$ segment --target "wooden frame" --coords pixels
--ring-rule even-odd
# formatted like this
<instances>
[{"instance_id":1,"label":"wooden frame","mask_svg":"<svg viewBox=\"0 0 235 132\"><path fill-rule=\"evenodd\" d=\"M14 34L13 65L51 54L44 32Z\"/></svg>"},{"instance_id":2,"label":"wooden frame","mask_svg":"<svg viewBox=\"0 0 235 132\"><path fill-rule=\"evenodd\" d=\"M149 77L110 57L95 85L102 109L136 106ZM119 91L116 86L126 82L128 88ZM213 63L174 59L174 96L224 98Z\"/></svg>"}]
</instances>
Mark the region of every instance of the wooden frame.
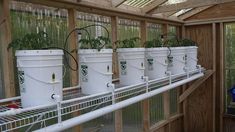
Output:
<instances>
[{"instance_id":1,"label":"wooden frame","mask_svg":"<svg viewBox=\"0 0 235 132\"><path fill-rule=\"evenodd\" d=\"M129 11L127 12L123 11L123 9L114 8L112 7L102 6L92 3L83 1L79 2L75 2L60 0L52 0L54 1L48 0L19 0L21 1L31 3L38 4L55 7L68 9L72 8L77 10L79 11L93 13L108 16L116 16L124 18L132 19L141 21L142 20L151 21L151 22L163 24L166 23L174 25L182 25L184 22L180 20L164 18L149 16L151 15L147 15L144 13L138 13Z\"/></svg>"}]
</instances>

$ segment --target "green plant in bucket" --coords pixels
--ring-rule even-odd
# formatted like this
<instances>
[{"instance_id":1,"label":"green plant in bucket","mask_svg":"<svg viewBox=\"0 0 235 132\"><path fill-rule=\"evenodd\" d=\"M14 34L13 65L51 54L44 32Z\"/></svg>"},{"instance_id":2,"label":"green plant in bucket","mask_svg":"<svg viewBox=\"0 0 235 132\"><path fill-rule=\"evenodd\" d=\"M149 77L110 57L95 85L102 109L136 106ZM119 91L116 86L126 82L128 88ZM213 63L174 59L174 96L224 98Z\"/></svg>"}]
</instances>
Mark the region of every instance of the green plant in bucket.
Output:
<instances>
[{"instance_id":1,"label":"green plant in bucket","mask_svg":"<svg viewBox=\"0 0 235 132\"><path fill-rule=\"evenodd\" d=\"M23 37L22 38L13 40L8 46L8 49L13 48L11 49L18 50L35 50L47 48L52 42L51 38L49 38L48 34L42 31L38 32L40 33L29 33L27 34Z\"/></svg>"},{"instance_id":2,"label":"green plant in bucket","mask_svg":"<svg viewBox=\"0 0 235 132\"><path fill-rule=\"evenodd\" d=\"M100 36L96 38L88 39L84 38L79 40L79 43L81 43L80 49L97 49L99 51L104 48L112 48L111 41L109 38L101 36Z\"/></svg>"},{"instance_id":3,"label":"green plant in bucket","mask_svg":"<svg viewBox=\"0 0 235 132\"><path fill-rule=\"evenodd\" d=\"M144 42L145 48L150 48L159 47L163 47L163 43L161 39L154 39L150 41L146 41L145 44Z\"/></svg>"},{"instance_id":4,"label":"green plant in bucket","mask_svg":"<svg viewBox=\"0 0 235 132\"><path fill-rule=\"evenodd\" d=\"M133 48L137 47L137 41L141 40L140 39L139 37L133 37L133 38L121 40L116 41L115 44L116 44L118 48Z\"/></svg>"}]
</instances>

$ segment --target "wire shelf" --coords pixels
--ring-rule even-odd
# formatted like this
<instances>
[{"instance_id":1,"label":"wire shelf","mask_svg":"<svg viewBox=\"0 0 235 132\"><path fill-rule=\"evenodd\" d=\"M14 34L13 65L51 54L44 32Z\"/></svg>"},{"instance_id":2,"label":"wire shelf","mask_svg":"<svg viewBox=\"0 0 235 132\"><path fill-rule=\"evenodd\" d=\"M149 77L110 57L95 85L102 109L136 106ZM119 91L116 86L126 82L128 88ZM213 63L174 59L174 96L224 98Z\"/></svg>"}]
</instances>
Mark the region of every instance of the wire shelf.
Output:
<instances>
[{"instance_id":1,"label":"wire shelf","mask_svg":"<svg viewBox=\"0 0 235 132\"><path fill-rule=\"evenodd\" d=\"M34 109L26 110L22 109L21 105L20 100L16 100L5 102L0 105L0 131L10 131L20 129L27 129L23 131L30 131L42 128L47 126L53 124L72 118L74 113L79 112L82 114L90 112L97 109L112 105L113 103L122 101L145 93L159 88L160 87L165 86L171 83L179 81L187 78L193 75L200 73L203 69L199 69L194 71L186 74L177 75L156 80L152 80L150 81L146 80L145 83L129 86L117 88L114 91L110 90L110 92L93 95L83 95L81 92L81 88L78 88L64 91L63 96L64 100L60 102L60 108L56 104L45 107ZM1 116L1 113L7 112L12 111L10 115Z\"/></svg>"}]
</instances>

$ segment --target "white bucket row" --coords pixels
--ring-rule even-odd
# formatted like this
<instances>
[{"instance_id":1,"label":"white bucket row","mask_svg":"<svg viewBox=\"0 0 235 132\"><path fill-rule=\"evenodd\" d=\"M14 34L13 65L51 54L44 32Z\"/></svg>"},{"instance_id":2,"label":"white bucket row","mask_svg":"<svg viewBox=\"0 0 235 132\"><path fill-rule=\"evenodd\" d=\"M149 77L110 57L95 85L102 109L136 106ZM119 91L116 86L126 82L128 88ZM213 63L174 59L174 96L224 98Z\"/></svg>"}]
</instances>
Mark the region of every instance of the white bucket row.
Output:
<instances>
[{"instance_id":1,"label":"white bucket row","mask_svg":"<svg viewBox=\"0 0 235 132\"><path fill-rule=\"evenodd\" d=\"M62 101L63 74L63 50L22 50L16 51L19 83L20 87L21 99L23 108L47 104L51 104L56 102L50 97L54 94L60 96ZM167 48L152 48L148 49L142 48L122 48L117 50L118 54L119 72L120 83L122 86L135 84L143 82L143 76L147 76L151 79L161 78L167 76L165 71L170 70L174 74L179 74L185 72L186 69L193 70L196 68L197 62L197 47L179 47L175 48L170 48L171 50ZM79 81L83 94L92 94L110 91L107 85L108 83L112 83L112 49L103 49L100 51L93 49L81 49L78 54L79 56ZM169 55L173 57L171 63L169 63Z\"/></svg>"},{"instance_id":2,"label":"white bucket row","mask_svg":"<svg viewBox=\"0 0 235 132\"><path fill-rule=\"evenodd\" d=\"M120 85L124 86L136 84L144 82L143 76L148 76L150 80L166 77L167 75L167 71L171 71L172 75L181 74L186 72L186 70L195 70L197 66L197 46L192 46L190 47L184 47L162 48L151 48L147 49L143 48L123 48L117 49L118 56L119 72ZM79 50L80 69L79 72L80 82L83 94L94 94L100 92L104 92L111 91L107 85L107 84L112 83L112 53L113 53L111 49L103 49L100 51L83 49L85 50Z\"/></svg>"}]
</instances>

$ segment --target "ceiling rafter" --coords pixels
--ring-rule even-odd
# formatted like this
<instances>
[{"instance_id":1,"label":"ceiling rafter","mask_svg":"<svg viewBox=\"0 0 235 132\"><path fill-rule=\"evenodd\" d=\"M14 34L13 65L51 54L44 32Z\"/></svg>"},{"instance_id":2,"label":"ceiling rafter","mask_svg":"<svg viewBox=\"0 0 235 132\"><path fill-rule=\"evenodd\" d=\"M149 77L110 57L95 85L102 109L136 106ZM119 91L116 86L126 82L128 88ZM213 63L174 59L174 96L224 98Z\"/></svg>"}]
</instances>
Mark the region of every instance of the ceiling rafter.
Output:
<instances>
[{"instance_id":1,"label":"ceiling rafter","mask_svg":"<svg viewBox=\"0 0 235 132\"><path fill-rule=\"evenodd\" d=\"M169 17L173 15L179 11L177 10L178 11L174 11L163 13L164 18L165 17Z\"/></svg>"},{"instance_id":2,"label":"ceiling rafter","mask_svg":"<svg viewBox=\"0 0 235 132\"><path fill-rule=\"evenodd\" d=\"M142 12L146 13L150 13L149 12L157 7L162 4L168 1L169 0L155 0L146 5L141 9L142 11Z\"/></svg>"},{"instance_id":3,"label":"ceiling rafter","mask_svg":"<svg viewBox=\"0 0 235 132\"><path fill-rule=\"evenodd\" d=\"M124 2L128 0L112 0L112 5L113 7L117 7L124 3Z\"/></svg>"},{"instance_id":4,"label":"ceiling rafter","mask_svg":"<svg viewBox=\"0 0 235 132\"><path fill-rule=\"evenodd\" d=\"M193 10L186 12L185 13L178 16L179 18L183 20L188 18L203 11L213 6L205 6L203 7L198 7L193 9Z\"/></svg>"},{"instance_id":5,"label":"ceiling rafter","mask_svg":"<svg viewBox=\"0 0 235 132\"><path fill-rule=\"evenodd\" d=\"M183 9L192 8L200 7L205 6L214 5L224 3L231 2L235 1L235 0L196 0L194 1L188 1L180 3L167 5L162 6L158 6L158 8L157 8L152 11L151 10L151 14L161 13L166 12L174 11Z\"/></svg>"}]
</instances>

